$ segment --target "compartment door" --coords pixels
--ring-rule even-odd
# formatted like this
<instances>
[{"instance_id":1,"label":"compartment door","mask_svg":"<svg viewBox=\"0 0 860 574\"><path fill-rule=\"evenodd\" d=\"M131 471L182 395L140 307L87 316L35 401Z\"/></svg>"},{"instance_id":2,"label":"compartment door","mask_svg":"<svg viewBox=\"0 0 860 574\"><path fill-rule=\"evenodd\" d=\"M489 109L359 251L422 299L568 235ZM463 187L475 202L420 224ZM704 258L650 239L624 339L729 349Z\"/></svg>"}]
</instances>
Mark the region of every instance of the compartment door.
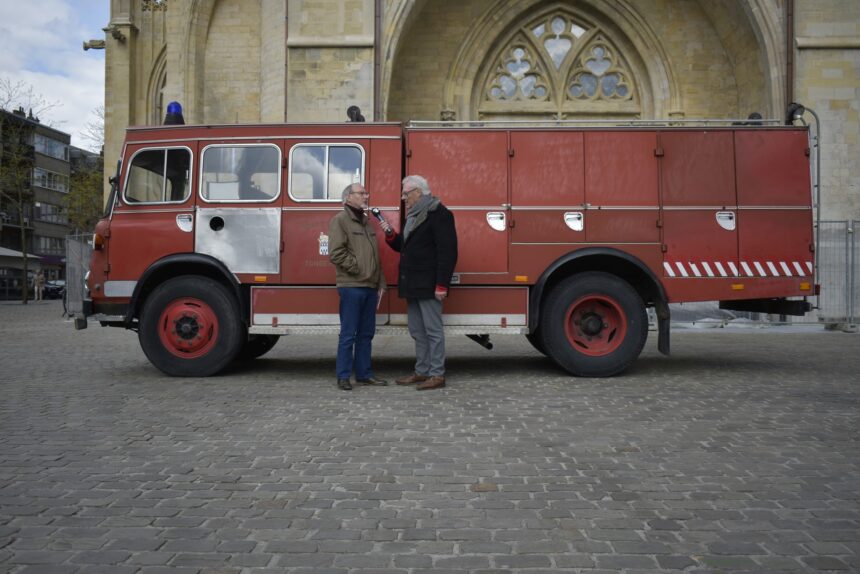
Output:
<instances>
[{"instance_id":1,"label":"compartment door","mask_svg":"<svg viewBox=\"0 0 860 574\"><path fill-rule=\"evenodd\" d=\"M590 132L585 135L585 198L588 208L585 214L586 239L588 243L612 244L651 243L656 245L659 241L659 230L657 222L659 213L658 161L654 154L657 144L657 132L605 130Z\"/></svg>"},{"instance_id":2,"label":"compartment door","mask_svg":"<svg viewBox=\"0 0 860 574\"><path fill-rule=\"evenodd\" d=\"M739 258L742 275L758 277L811 277L813 273L813 233L809 160L807 155L808 141L806 131L767 130L763 131L738 131L735 135L738 170L737 176L739 213Z\"/></svg>"},{"instance_id":3,"label":"compartment door","mask_svg":"<svg viewBox=\"0 0 860 574\"><path fill-rule=\"evenodd\" d=\"M513 243L580 243L585 241L584 218L584 198L583 133L567 131L511 131L511 147L514 153L511 162L511 195L512 213L515 223L511 230Z\"/></svg>"},{"instance_id":4,"label":"compartment door","mask_svg":"<svg viewBox=\"0 0 860 574\"><path fill-rule=\"evenodd\" d=\"M662 160L662 210L664 254L664 275L670 277L730 277L738 275L737 195L735 185L735 173L733 135L731 131L679 131L660 133L660 144L664 153Z\"/></svg>"},{"instance_id":5,"label":"compartment door","mask_svg":"<svg viewBox=\"0 0 860 574\"><path fill-rule=\"evenodd\" d=\"M407 134L407 174L419 174L427 179L431 189L452 212L455 218L459 249L456 273L502 273L508 271L508 255L510 215L508 169L508 135L503 131L414 130Z\"/></svg>"}]
</instances>

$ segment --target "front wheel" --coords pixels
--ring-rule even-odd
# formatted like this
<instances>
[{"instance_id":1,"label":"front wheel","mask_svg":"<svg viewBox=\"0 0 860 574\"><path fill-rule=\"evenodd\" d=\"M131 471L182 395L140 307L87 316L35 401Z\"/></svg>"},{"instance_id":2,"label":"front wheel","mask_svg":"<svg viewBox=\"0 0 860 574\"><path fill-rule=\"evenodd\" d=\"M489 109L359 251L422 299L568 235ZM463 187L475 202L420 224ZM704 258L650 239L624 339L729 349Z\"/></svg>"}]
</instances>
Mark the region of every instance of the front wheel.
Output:
<instances>
[{"instance_id":1,"label":"front wheel","mask_svg":"<svg viewBox=\"0 0 860 574\"><path fill-rule=\"evenodd\" d=\"M208 376L219 372L233 360L241 348L243 331L235 298L222 284L204 276L185 276L172 279L157 287L146 300L140 319L139 339L142 349L153 365L166 374L173 376Z\"/></svg>"},{"instance_id":2,"label":"front wheel","mask_svg":"<svg viewBox=\"0 0 860 574\"><path fill-rule=\"evenodd\" d=\"M644 302L630 284L614 275L602 272L587 272L572 276L556 286L548 296L541 318L541 336L548 355L571 374L586 377L606 377L620 374L639 356L647 338L648 323Z\"/></svg>"}]
</instances>

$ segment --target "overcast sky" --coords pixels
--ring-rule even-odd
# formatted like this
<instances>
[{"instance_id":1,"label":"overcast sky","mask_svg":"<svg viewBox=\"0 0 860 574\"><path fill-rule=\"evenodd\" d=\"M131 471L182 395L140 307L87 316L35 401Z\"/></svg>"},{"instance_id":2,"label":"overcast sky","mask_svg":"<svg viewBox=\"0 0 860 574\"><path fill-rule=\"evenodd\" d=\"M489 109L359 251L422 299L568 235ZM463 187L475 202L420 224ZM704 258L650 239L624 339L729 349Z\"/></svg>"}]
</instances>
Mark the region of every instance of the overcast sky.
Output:
<instances>
[{"instance_id":1,"label":"overcast sky","mask_svg":"<svg viewBox=\"0 0 860 574\"><path fill-rule=\"evenodd\" d=\"M109 21L109 0L0 0L0 77L16 82L20 80L30 85L48 100L60 103L39 119L72 135L72 145L89 149L93 146L79 137L87 123L94 119L93 110L104 103L104 50L82 50L84 40L104 39L103 29Z\"/></svg>"}]
</instances>

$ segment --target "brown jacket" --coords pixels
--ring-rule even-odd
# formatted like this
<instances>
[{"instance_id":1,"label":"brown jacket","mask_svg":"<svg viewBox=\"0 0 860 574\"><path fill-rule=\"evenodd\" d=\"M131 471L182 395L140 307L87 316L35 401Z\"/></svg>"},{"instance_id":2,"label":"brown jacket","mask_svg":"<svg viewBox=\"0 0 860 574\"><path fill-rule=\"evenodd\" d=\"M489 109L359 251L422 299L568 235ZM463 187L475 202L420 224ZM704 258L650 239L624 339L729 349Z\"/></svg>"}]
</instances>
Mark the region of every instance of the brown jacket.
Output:
<instances>
[{"instance_id":1,"label":"brown jacket","mask_svg":"<svg viewBox=\"0 0 860 574\"><path fill-rule=\"evenodd\" d=\"M386 288L386 282L382 269L374 227L368 224L368 216L363 213L360 219L349 207L344 205L344 209L331 220L329 228L329 257L336 269L336 286L341 287L357 287Z\"/></svg>"}]
</instances>

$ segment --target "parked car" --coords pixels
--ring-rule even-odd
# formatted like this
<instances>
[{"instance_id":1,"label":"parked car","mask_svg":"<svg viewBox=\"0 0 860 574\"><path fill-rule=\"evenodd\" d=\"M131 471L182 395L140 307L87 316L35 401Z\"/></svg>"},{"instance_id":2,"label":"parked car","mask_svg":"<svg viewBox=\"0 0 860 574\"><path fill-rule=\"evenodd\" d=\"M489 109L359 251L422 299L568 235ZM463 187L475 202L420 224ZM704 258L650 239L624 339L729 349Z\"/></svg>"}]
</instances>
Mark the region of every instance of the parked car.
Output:
<instances>
[{"instance_id":1,"label":"parked car","mask_svg":"<svg viewBox=\"0 0 860 574\"><path fill-rule=\"evenodd\" d=\"M65 280L52 280L45 283L43 294L45 299L62 299L65 293Z\"/></svg>"}]
</instances>

